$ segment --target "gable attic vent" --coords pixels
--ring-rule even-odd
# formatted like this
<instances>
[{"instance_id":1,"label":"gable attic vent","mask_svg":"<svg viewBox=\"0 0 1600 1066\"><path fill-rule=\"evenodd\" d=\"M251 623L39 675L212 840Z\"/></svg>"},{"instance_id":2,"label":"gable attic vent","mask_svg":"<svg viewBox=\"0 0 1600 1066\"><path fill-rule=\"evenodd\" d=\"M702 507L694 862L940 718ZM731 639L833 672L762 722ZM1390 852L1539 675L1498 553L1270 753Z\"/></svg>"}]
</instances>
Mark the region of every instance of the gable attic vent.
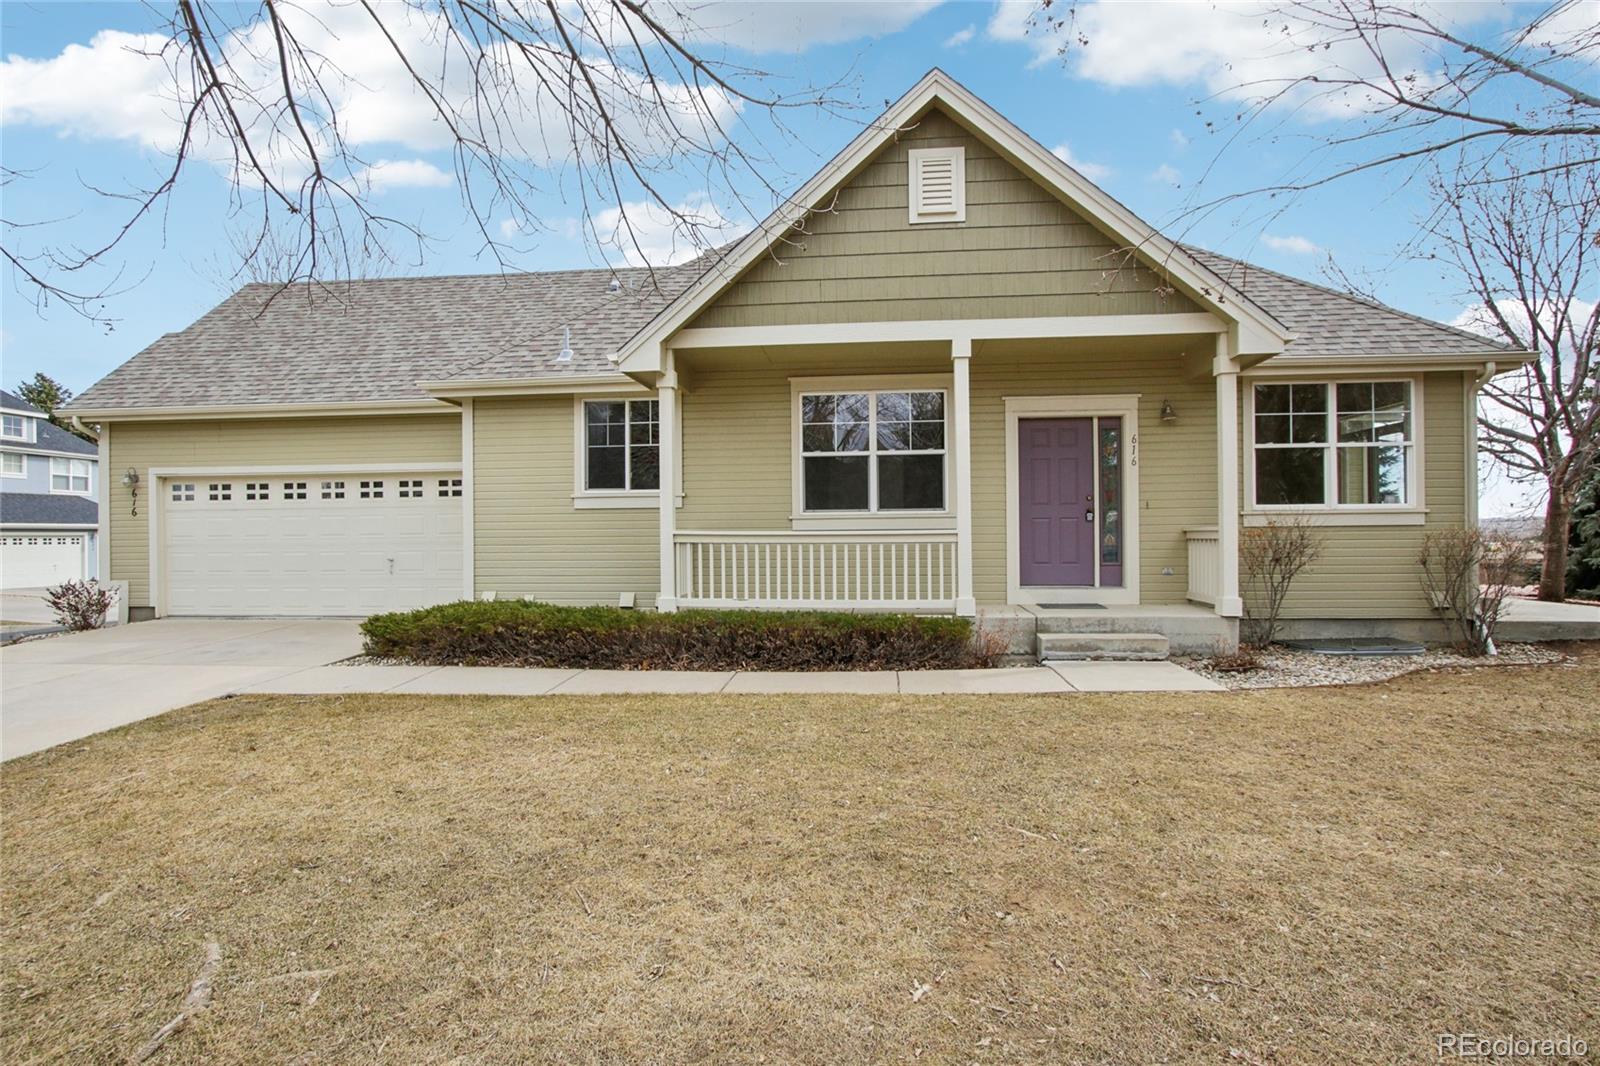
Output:
<instances>
[{"instance_id":1,"label":"gable attic vent","mask_svg":"<svg viewBox=\"0 0 1600 1066\"><path fill-rule=\"evenodd\" d=\"M909 219L910 223L961 222L965 220L965 184L964 147L948 147L944 148L913 149L908 152L909 170Z\"/></svg>"}]
</instances>

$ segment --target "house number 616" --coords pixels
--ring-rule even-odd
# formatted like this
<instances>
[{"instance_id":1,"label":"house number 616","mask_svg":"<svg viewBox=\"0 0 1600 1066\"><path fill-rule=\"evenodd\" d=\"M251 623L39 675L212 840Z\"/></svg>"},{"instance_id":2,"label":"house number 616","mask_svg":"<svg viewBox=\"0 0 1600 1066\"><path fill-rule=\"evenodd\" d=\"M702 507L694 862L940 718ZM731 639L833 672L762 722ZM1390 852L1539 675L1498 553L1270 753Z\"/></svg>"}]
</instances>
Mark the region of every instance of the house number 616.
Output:
<instances>
[{"instance_id":1,"label":"house number 616","mask_svg":"<svg viewBox=\"0 0 1600 1066\"><path fill-rule=\"evenodd\" d=\"M1129 443L1129 460L1130 466L1138 466L1138 434L1130 434Z\"/></svg>"}]
</instances>

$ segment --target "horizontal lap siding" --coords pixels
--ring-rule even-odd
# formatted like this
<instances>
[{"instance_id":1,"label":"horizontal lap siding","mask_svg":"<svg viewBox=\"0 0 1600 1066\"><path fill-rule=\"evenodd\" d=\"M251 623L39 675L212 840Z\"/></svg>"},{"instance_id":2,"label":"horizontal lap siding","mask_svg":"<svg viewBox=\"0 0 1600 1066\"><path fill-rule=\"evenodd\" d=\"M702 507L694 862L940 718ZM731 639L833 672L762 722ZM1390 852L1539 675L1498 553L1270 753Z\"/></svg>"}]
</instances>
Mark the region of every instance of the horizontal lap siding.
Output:
<instances>
[{"instance_id":1,"label":"horizontal lap siding","mask_svg":"<svg viewBox=\"0 0 1600 1066\"><path fill-rule=\"evenodd\" d=\"M1464 525L1467 501L1464 375L1452 371L1423 375L1423 433L1426 522L1421 526L1363 526L1318 528L1325 545L1323 556L1295 582L1285 607L1285 616L1304 618L1411 618L1432 617L1419 583L1418 556L1423 539L1430 532Z\"/></svg>"},{"instance_id":2,"label":"horizontal lap siding","mask_svg":"<svg viewBox=\"0 0 1600 1066\"><path fill-rule=\"evenodd\" d=\"M149 583L149 509L153 485L149 469L165 467L278 467L459 462L461 453L459 413L449 412L435 415L323 418L297 418L111 423L108 477L110 482L111 578L129 581L130 607L152 607ZM139 472L138 516L131 514L133 497L121 478L130 467Z\"/></svg>"},{"instance_id":3,"label":"horizontal lap siding","mask_svg":"<svg viewBox=\"0 0 1600 1066\"><path fill-rule=\"evenodd\" d=\"M827 209L811 214L804 234L792 233L695 319L693 327L712 327L969 318L1193 312L1197 305L1177 292L1159 293L1156 275L1136 264L1117 269L1125 257L1115 243L960 125L934 111L881 152L837 192ZM908 220L907 151L913 148L958 146L965 148L967 212L965 223L912 225Z\"/></svg>"},{"instance_id":4,"label":"horizontal lap siding","mask_svg":"<svg viewBox=\"0 0 1600 1066\"><path fill-rule=\"evenodd\" d=\"M1184 603L1187 589L1186 527L1216 524L1215 394L1211 381L1186 378L1180 353L1123 355L1110 351L1105 356L975 356L972 367L974 593L979 603L1004 603L1007 599L1005 397L1054 395L1139 394L1139 564L1142 603ZM1175 423L1163 424L1158 417L1163 400L1170 400L1179 416Z\"/></svg>"},{"instance_id":5,"label":"horizontal lap siding","mask_svg":"<svg viewBox=\"0 0 1600 1066\"><path fill-rule=\"evenodd\" d=\"M659 581L659 513L655 507L619 510L580 510L573 508L575 414L572 396L476 400L474 404L474 517L476 588L504 598L526 596L561 604L616 603L620 592L635 592L643 606L653 604Z\"/></svg>"}]
</instances>

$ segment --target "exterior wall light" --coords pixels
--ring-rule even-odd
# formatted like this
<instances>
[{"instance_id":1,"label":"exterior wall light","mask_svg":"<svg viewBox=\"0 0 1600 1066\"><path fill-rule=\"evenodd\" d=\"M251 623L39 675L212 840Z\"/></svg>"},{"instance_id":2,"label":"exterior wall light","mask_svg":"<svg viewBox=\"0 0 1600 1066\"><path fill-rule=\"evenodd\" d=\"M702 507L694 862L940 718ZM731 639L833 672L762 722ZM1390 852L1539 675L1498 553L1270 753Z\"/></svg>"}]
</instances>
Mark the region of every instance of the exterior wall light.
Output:
<instances>
[{"instance_id":1,"label":"exterior wall light","mask_svg":"<svg viewBox=\"0 0 1600 1066\"><path fill-rule=\"evenodd\" d=\"M130 466L121 479L122 485L130 490L132 505L131 511L132 515L137 516L137 495L140 479L136 470Z\"/></svg>"},{"instance_id":2,"label":"exterior wall light","mask_svg":"<svg viewBox=\"0 0 1600 1066\"><path fill-rule=\"evenodd\" d=\"M1166 424L1171 424L1176 422L1178 418L1177 412L1169 400L1164 399L1160 409L1159 416L1160 420Z\"/></svg>"}]
</instances>

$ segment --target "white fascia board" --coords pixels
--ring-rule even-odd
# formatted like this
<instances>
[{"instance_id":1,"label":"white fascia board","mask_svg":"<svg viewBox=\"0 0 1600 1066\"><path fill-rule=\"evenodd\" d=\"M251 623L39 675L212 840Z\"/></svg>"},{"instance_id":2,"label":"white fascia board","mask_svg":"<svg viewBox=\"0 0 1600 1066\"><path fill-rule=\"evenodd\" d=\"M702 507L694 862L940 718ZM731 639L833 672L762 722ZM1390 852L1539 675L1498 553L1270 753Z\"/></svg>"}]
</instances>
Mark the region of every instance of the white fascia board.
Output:
<instances>
[{"instance_id":1,"label":"white fascia board","mask_svg":"<svg viewBox=\"0 0 1600 1066\"><path fill-rule=\"evenodd\" d=\"M619 353L619 369L628 374L659 371L661 344L737 277L797 219L813 208L832 189L845 181L925 107L941 103L1040 176L1050 186L1114 236L1160 262L1165 271L1226 318L1246 326L1245 337L1254 355L1262 350L1279 351L1294 337L1282 324L1097 187L936 67L932 70L735 247L724 260L707 271L658 316L625 343Z\"/></svg>"},{"instance_id":2,"label":"white fascia board","mask_svg":"<svg viewBox=\"0 0 1600 1066\"><path fill-rule=\"evenodd\" d=\"M80 419L99 421L145 421L207 418L218 419L338 416L376 416L400 414L458 414L456 406L438 400L418 400L364 401L295 404L242 404L123 408L96 408L74 409L65 412Z\"/></svg>"},{"instance_id":3,"label":"white fascia board","mask_svg":"<svg viewBox=\"0 0 1600 1066\"><path fill-rule=\"evenodd\" d=\"M98 524L68 523L5 523L0 525L0 531L19 530L56 530L87 531L92 532L98 529Z\"/></svg>"},{"instance_id":4,"label":"white fascia board","mask_svg":"<svg viewBox=\"0 0 1600 1066\"><path fill-rule=\"evenodd\" d=\"M1224 331L1228 325L1208 312L1140 315L1096 315L1002 319L919 320L860 323L701 328L682 330L672 339L673 350L709 348L966 340L971 341L1087 337L1117 337L1167 335L1212 334Z\"/></svg>"},{"instance_id":5,"label":"white fascia board","mask_svg":"<svg viewBox=\"0 0 1600 1066\"><path fill-rule=\"evenodd\" d=\"M441 399L461 399L473 397L516 395L559 395L575 393L616 392L632 393L645 391L642 386L620 373L595 375L502 379L462 379L418 382L418 387Z\"/></svg>"},{"instance_id":6,"label":"white fascia board","mask_svg":"<svg viewBox=\"0 0 1600 1066\"><path fill-rule=\"evenodd\" d=\"M1316 357L1293 358L1288 356L1241 370L1241 376L1252 378L1288 378L1337 372L1369 372L1381 374L1412 373L1422 371L1480 371L1487 365L1497 365L1507 370L1537 358L1537 353L1519 352L1487 352L1480 356L1425 354L1400 354L1380 356Z\"/></svg>"}]
</instances>

